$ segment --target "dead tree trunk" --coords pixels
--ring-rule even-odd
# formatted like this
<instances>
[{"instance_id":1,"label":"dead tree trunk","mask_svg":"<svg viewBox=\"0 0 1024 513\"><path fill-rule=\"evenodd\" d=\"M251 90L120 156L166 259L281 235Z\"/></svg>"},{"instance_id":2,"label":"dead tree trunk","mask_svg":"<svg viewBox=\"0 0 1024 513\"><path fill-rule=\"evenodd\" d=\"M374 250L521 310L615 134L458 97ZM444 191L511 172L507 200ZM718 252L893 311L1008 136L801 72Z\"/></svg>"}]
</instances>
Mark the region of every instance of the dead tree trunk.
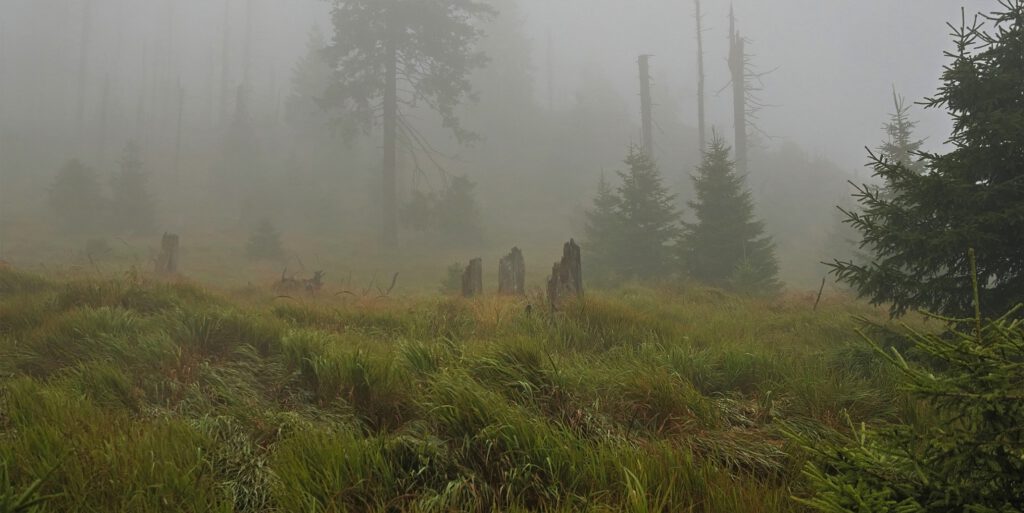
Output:
<instances>
[{"instance_id":1,"label":"dead tree trunk","mask_svg":"<svg viewBox=\"0 0 1024 513\"><path fill-rule=\"evenodd\" d=\"M525 262L520 248L514 247L508 255L502 258L499 263L499 294L506 295L525 295Z\"/></svg>"},{"instance_id":2,"label":"dead tree trunk","mask_svg":"<svg viewBox=\"0 0 1024 513\"><path fill-rule=\"evenodd\" d=\"M93 0L86 0L83 6L81 35L80 33L77 85L77 91L76 136L79 144L83 145L85 129L85 110L87 87L90 51L90 43L92 36L92 22Z\"/></svg>"},{"instance_id":3,"label":"dead tree trunk","mask_svg":"<svg viewBox=\"0 0 1024 513\"><path fill-rule=\"evenodd\" d=\"M730 68L733 93L734 123L735 137L735 158L737 172L741 175L746 175L748 171L747 130L747 83L745 41L735 27L735 18L731 9L730 11L730 47L728 63Z\"/></svg>"},{"instance_id":4,"label":"dead tree trunk","mask_svg":"<svg viewBox=\"0 0 1024 513\"><path fill-rule=\"evenodd\" d=\"M574 297L580 300L583 296L583 291L581 257L580 247L571 239L564 245L562 259L553 266L552 273L548 280L547 287L548 302L553 311L557 310L565 300Z\"/></svg>"},{"instance_id":5,"label":"dead tree trunk","mask_svg":"<svg viewBox=\"0 0 1024 513\"><path fill-rule=\"evenodd\" d=\"M478 296L483 294L482 274L482 258L476 258L471 260L468 266L463 273L462 282L462 295L467 298Z\"/></svg>"},{"instance_id":6,"label":"dead tree trunk","mask_svg":"<svg viewBox=\"0 0 1024 513\"><path fill-rule=\"evenodd\" d=\"M644 153L653 160L654 156L653 129L652 101L651 92L651 80L649 68L649 63L650 55L641 55L639 58L639 69L641 89L641 108L642 130L642 144Z\"/></svg>"},{"instance_id":7,"label":"dead tree trunk","mask_svg":"<svg viewBox=\"0 0 1024 513\"><path fill-rule=\"evenodd\" d=\"M397 169L398 93L398 54L394 37L390 37L385 45L386 66L383 101L383 123L382 186L381 206L382 212L381 237L382 247L387 250L398 249L398 226Z\"/></svg>"},{"instance_id":8,"label":"dead tree trunk","mask_svg":"<svg viewBox=\"0 0 1024 513\"><path fill-rule=\"evenodd\" d=\"M220 63L220 102L219 106L220 110L220 122L222 126L226 126L229 122L228 118L229 112L228 108L230 91L230 75L229 71L230 65L230 7L229 0L225 0L224 5L224 18L221 31L222 35L222 41Z\"/></svg>"},{"instance_id":9,"label":"dead tree trunk","mask_svg":"<svg viewBox=\"0 0 1024 513\"><path fill-rule=\"evenodd\" d=\"M695 12L697 36L698 78L698 120L699 142L699 151L702 155L705 149L706 143L705 110L705 82L704 63L703 40L702 15L700 0L695 0Z\"/></svg>"},{"instance_id":10,"label":"dead tree trunk","mask_svg":"<svg viewBox=\"0 0 1024 513\"><path fill-rule=\"evenodd\" d=\"M174 275L178 273L179 250L179 245L180 241L179 236L175 234L165 233L162 238L161 251L156 262L156 273L160 275Z\"/></svg>"}]
</instances>

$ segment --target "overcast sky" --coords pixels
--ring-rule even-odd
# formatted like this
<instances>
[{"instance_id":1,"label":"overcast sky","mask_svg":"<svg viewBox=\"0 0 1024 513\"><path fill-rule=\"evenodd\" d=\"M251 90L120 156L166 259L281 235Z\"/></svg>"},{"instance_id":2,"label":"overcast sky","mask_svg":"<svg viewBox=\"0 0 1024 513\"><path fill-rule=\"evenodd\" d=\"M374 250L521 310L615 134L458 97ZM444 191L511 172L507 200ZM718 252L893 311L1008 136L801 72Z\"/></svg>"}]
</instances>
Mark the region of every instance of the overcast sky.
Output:
<instances>
[{"instance_id":1,"label":"overcast sky","mask_svg":"<svg viewBox=\"0 0 1024 513\"><path fill-rule=\"evenodd\" d=\"M934 93L944 63L943 51L952 48L947 21L959 21L963 1L945 0L704 0L705 52L709 91L712 95L729 82L726 61L729 5L734 4L739 29L751 42L749 48L759 69L778 70L764 78L763 100L778 107L763 110L761 127L772 136L798 143L812 153L825 155L847 166L858 166L865 160L863 146L876 146L881 136L879 129L891 107L891 86L914 102ZM536 42L538 62L543 64L548 30L550 34L557 67L565 70L556 80L556 90L565 97L576 86L581 66L598 67L638 104L634 58L641 53L654 54L653 71L676 96L685 120L695 119L695 36L693 0L523 0L528 24ZM929 143L941 144L950 129L946 114L917 110L913 114L921 119L919 133L929 136ZM730 91L710 100L709 120L730 131Z\"/></svg>"},{"instance_id":2,"label":"overcast sky","mask_svg":"<svg viewBox=\"0 0 1024 513\"><path fill-rule=\"evenodd\" d=\"M734 0L739 29L751 41L748 47L759 69L776 71L764 77L763 101L777 106L762 112L761 128L779 141L794 141L813 154L828 157L848 168L857 168L865 161L863 147L879 144L881 126L891 108L891 86L914 102L934 92L945 60L941 52L952 47L946 22L959 20L962 0ZM555 104L563 106L571 101L584 69L600 72L638 110L636 55L654 53L653 72L661 94L673 98L655 98L661 109L655 117L676 116L692 125L695 118L695 34L692 0L521 0L525 26L533 45L538 97L546 96L548 42L550 34ZM127 78L113 81L113 91L138 89L130 81L141 82L175 67L190 97L211 97L215 87L209 70L217 66L223 36L225 2L218 0L93 0L95 22L105 34L90 50L90 98L100 98L105 75L123 73ZM45 62L63 58L66 69L75 70L83 0L0 0L6 11L0 22L0 55L9 62L1 79L8 113L20 126L73 110L75 84L51 72L32 74L33 66L47 70ZM329 30L328 0L253 0L253 72L258 96L268 102L287 94L289 71L304 50L307 32L314 24ZM731 131L729 92L713 95L728 83L726 58L729 0L704 0L710 121L727 133ZM914 111L921 121L919 132L933 147L944 140L950 126L945 113ZM246 2L226 0L231 21L227 36L234 41L233 52L239 54L245 29ZM173 34L173 44L180 47L175 63L157 61L144 70L133 70L167 45L167 34ZM59 41L45 41L38 25L58 27ZM39 1L53 2L52 12L33 10L34 21L23 17ZM35 95L46 100L39 108L27 100ZM982 8L995 2L977 1L970 4ZM63 89L63 96L47 92Z\"/></svg>"}]
</instances>

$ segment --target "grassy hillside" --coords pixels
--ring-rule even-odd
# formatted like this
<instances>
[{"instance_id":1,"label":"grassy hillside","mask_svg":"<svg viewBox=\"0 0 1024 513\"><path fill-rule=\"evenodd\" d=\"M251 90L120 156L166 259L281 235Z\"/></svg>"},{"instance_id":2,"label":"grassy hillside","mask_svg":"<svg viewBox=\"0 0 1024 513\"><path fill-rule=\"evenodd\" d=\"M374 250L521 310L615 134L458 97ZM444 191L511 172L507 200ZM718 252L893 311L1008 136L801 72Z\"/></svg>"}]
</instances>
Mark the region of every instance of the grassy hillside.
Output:
<instances>
[{"instance_id":1,"label":"grassy hillside","mask_svg":"<svg viewBox=\"0 0 1024 513\"><path fill-rule=\"evenodd\" d=\"M914 419L918 414L856 337L854 314L883 322L879 311L840 300L827 301L814 313L808 298L752 301L701 288L678 291L633 288L589 295L586 301L554 316L514 299L427 299L275 298L270 291L215 292L187 283L155 283L131 276L115 281L55 281L0 269L0 456L8 472L0 490L20 491L42 477L43 511L626 511L765 512L802 511L789 497L802 491L801 460L780 432L784 426L824 437L846 425L844 411L855 421Z\"/></svg>"}]
</instances>

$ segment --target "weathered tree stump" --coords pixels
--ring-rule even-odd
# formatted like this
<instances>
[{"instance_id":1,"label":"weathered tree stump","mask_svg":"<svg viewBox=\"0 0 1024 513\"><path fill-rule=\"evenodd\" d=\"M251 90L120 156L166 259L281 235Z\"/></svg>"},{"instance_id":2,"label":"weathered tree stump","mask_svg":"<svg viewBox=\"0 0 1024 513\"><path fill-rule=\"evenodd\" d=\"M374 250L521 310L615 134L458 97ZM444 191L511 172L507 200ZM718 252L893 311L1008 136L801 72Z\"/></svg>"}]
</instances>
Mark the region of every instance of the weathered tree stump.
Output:
<instances>
[{"instance_id":1,"label":"weathered tree stump","mask_svg":"<svg viewBox=\"0 0 1024 513\"><path fill-rule=\"evenodd\" d=\"M552 310L557 310L566 299L572 298L581 299L583 295L581 256L580 247L571 239L564 245L562 259L554 264L551 275L548 280L547 287L547 295L549 304Z\"/></svg>"},{"instance_id":2,"label":"weathered tree stump","mask_svg":"<svg viewBox=\"0 0 1024 513\"><path fill-rule=\"evenodd\" d=\"M514 247L509 254L502 258L499 262L499 294L506 295L525 295L525 263L522 252L518 247Z\"/></svg>"},{"instance_id":3,"label":"weathered tree stump","mask_svg":"<svg viewBox=\"0 0 1024 513\"><path fill-rule=\"evenodd\" d=\"M483 293L482 275L483 275L481 258L472 259L463 274L462 281L462 296L469 298L484 294Z\"/></svg>"},{"instance_id":4,"label":"weathered tree stump","mask_svg":"<svg viewBox=\"0 0 1024 513\"><path fill-rule=\"evenodd\" d=\"M179 251L180 240L179 236L175 234L165 233L162 238L161 247L161 251L156 261L156 265L155 272L160 275L174 275L178 273Z\"/></svg>"}]
</instances>

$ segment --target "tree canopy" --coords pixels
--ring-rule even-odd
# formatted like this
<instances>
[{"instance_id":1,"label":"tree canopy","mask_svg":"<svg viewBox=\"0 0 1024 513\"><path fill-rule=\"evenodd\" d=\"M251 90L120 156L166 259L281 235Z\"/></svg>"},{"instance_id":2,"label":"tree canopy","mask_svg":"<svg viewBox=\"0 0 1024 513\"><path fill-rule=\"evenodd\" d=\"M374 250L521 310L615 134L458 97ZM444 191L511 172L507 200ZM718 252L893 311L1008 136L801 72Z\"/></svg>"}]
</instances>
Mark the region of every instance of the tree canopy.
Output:
<instances>
[{"instance_id":1,"label":"tree canopy","mask_svg":"<svg viewBox=\"0 0 1024 513\"><path fill-rule=\"evenodd\" d=\"M462 127L455 109L464 101L474 97L469 78L472 71L485 65L488 58L475 47L482 34L480 22L494 13L489 6L476 0L334 0L332 19L335 31L334 39L326 51L336 69L336 77L327 94L328 101L343 107L364 130L368 131L380 123L383 129L381 242L385 248L395 248L398 243L398 212L396 156L399 131L409 140L423 144L422 138L402 115L399 108L425 105L440 116L442 125L453 133L461 143L472 139L475 135Z\"/></svg>"},{"instance_id":2,"label":"tree canopy","mask_svg":"<svg viewBox=\"0 0 1024 513\"><path fill-rule=\"evenodd\" d=\"M1024 0L1002 0L1000 11L978 17L955 30L955 50L948 53L952 62L946 66L938 93L926 101L926 108L945 108L955 121L949 142L953 149L944 154L922 153L923 172L884 154L871 154L871 166L886 185L885 191L864 184L855 193L861 208L848 212L849 222L863 235L861 246L872 254L874 262L835 261L831 271L875 304L888 304L894 317L916 307L955 316L971 312L967 256L968 247L977 249L981 295L990 312L1003 312L1024 299L1024 97Z\"/></svg>"}]
</instances>

